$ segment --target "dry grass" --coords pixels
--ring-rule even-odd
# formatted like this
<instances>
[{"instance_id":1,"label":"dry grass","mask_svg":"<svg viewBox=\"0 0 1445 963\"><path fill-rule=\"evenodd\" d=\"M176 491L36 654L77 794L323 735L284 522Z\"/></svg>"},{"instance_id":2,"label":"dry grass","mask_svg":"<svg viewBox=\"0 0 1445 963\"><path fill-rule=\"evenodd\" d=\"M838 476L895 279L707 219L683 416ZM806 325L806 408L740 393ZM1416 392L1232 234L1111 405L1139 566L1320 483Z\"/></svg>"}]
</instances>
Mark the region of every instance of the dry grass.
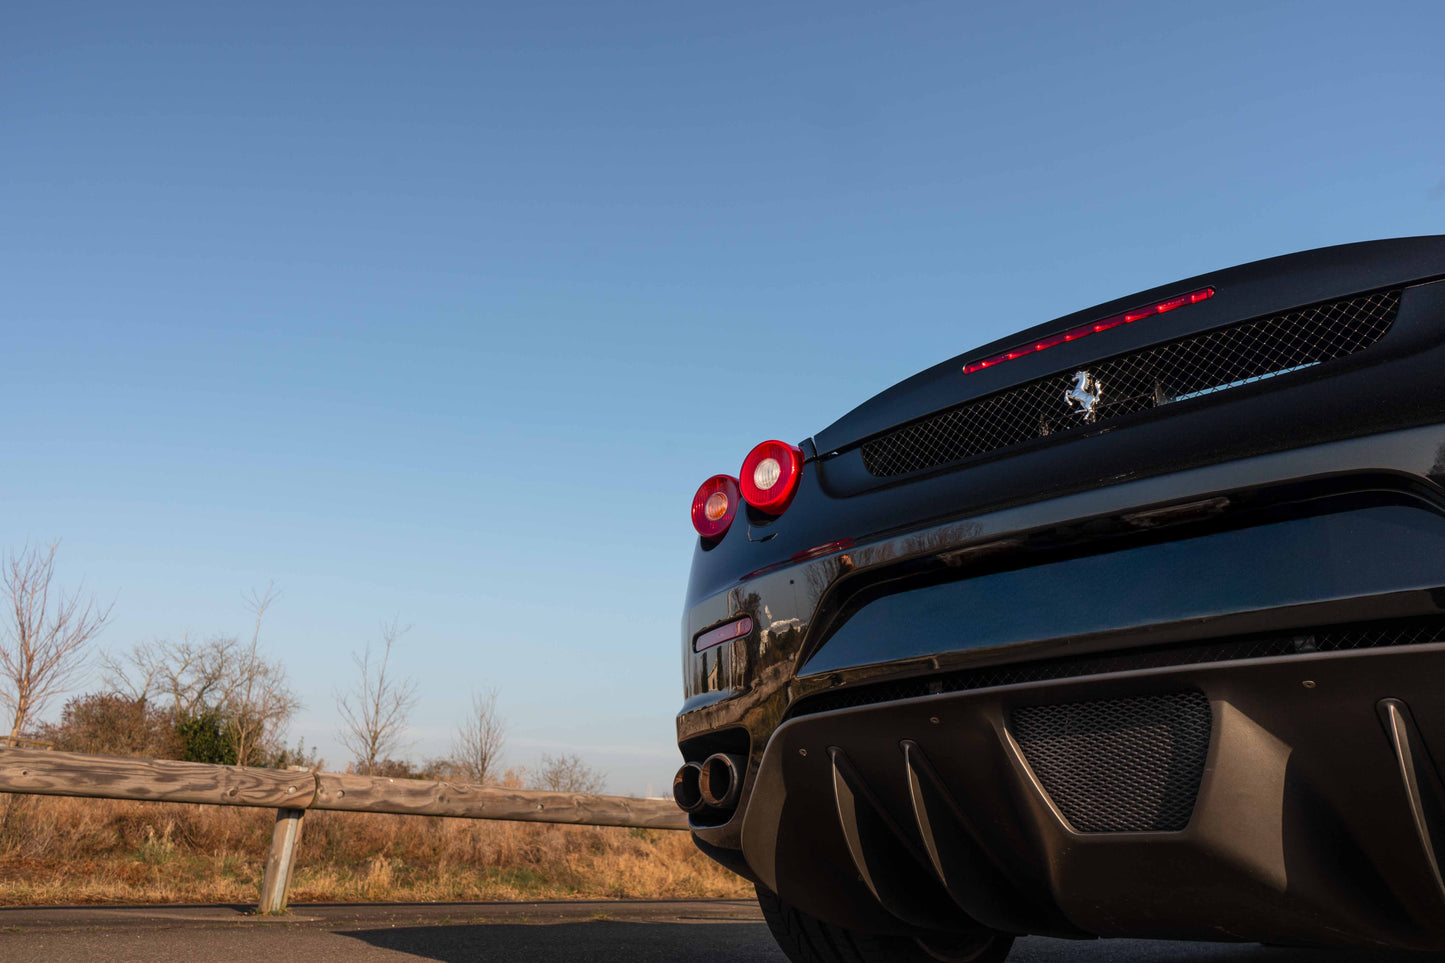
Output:
<instances>
[{"instance_id":1,"label":"dry grass","mask_svg":"<svg viewBox=\"0 0 1445 963\"><path fill-rule=\"evenodd\" d=\"M291 902L348 901L455 901L578 898L675 898L751 896L751 887L702 856L682 832L341 813L308 813L291 889ZM268 810L102 800L0 795L0 905L107 903L253 903L257 898L275 814Z\"/></svg>"}]
</instances>

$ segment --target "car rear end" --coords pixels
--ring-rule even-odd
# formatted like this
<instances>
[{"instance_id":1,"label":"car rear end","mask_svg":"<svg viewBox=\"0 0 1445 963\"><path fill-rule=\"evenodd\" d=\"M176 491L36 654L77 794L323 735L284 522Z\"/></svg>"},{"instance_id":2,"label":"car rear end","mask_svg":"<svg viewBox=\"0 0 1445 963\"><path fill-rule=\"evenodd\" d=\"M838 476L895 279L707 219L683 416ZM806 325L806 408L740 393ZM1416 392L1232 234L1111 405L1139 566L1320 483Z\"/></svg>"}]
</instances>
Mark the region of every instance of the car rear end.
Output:
<instances>
[{"instance_id":1,"label":"car rear end","mask_svg":"<svg viewBox=\"0 0 1445 963\"><path fill-rule=\"evenodd\" d=\"M884 392L797 447L777 442L705 488L684 620L685 701L677 723L684 765L677 786L700 847L813 918L866 933L951 933L982 927L1007 933L1445 946L1445 788L1432 756L1445 748L1445 280L1445 238L1415 238L1329 248L1219 271L1085 310L942 363Z\"/></svg>"}]
</instances>

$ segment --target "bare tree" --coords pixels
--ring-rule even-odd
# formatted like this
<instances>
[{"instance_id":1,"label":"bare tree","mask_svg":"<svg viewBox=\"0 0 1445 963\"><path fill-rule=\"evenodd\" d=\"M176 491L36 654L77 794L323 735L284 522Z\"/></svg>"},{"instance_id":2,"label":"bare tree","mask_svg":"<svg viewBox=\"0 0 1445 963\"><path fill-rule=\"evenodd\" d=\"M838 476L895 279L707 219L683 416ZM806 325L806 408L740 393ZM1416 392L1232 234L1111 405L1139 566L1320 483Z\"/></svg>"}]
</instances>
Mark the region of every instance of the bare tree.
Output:
<instances>
[{"instance_id":1,"label":"bare tree","mask_svg":"<svg viewBox=\"0 0 1445 963\"><path fill-rule=\"evenodd\" d=\"M14 744L26 724L56 695L66 690L88 661L88 646L109 620L111 606L101 607L80 589L70 593L52 588L57 541L45 547L27 545L20 551L7 553L0 578L9 610L0 639L0 677L7 685L0 693L0 702L14 713L9 743Z\"/></svg>"},{"instance_id":2,"label":"bare tree","mask_svg":"<svg viewBox=\"0 0 1445 963\"><path fill-rule=\"evenodd\" d=\"M343 727L339 733L339 741L349 751L363 774L372 774L379 763L402 746L408 717L417 702L416 682L408 677L399 678L390 671L389 661L395 641L407 630L398 627L396 618L381 625L381 650L378 657L369 641L361 654L353 653L352 660L360 676L350 688L336 695L338 709L342 717Z\"/></svg>"},{"instance_id":3,"label":"bare tree","mask_svg":"<svg viewBox=\"0 0 1445 963\"><path fill-rule=\"evenodd\" d=\"M165 640L137 643L126 653L108 653L101 658L105 681L113 690L137 699L168 702L173 722L179 723L228 701L236 684L235 664L238 658L239 641L234 637L214 636L203 641L188 634L177 641Z\"/></svg>"},{"instance_id":4,"label":"bare tree","mask_svg":"<svg viewBox=\"0 0 1445 963\"><path fill-rule=\"evenodd\" d=\"M251 644L239 652L236 660L234 686L225 706L227 731L236 749L238 766L252 764L258 751L279 742L286 723L300 706L300 702L286 684L286 673L281 661L267 661L259 652L260 631L265 612L280 594L272 582L263 593L252 590L246 598L247 607L255 616Z\"/></svg>"},{"instance_id":5,"label":"bare tree","mask_svg":"<svg viewBox=\"0 0 1445 963\"><path fill-rule=\"evenodd\" d=\"M596 794L603 792L606 785L605 775L587 766L576 753L554 757L544 753L539 766L532 776L535 788L559 792Z\"/></svg>"},{"instance_id":6,"label":"bare tree","mask_svg":"<svg viewBox=\"0 0 1445 963\"><path fill-rule=\"evenodd\" d=\"M469 715L457 729L453 741L452 761L462 778L477 784L485 784L489 777L496 778L508 727L497 709L498 690L494 688L473 692Z\"/></svg>"},{"instance_id":7,"label":"bare tree","mask_svg":"<svg viewBox=\"0 0 1445 963\"><path fill-rule=\"evenodd\" d=\"M203 641L187 635L178 641L160 640L135 644L128 652L106 654L102 659L105 680L112 690L136 700L157 703L167 708L174 728L210 712L218 713L226 739L235 750L237 765L255 764L263 755L281 750L285 728L300 705L280 660L266 660L259 644L263 616L279 594L273 583L263 592L251 591L245 600L255 619L249 646L233 636L214 636Z\"/></svg>"}]
</instances>

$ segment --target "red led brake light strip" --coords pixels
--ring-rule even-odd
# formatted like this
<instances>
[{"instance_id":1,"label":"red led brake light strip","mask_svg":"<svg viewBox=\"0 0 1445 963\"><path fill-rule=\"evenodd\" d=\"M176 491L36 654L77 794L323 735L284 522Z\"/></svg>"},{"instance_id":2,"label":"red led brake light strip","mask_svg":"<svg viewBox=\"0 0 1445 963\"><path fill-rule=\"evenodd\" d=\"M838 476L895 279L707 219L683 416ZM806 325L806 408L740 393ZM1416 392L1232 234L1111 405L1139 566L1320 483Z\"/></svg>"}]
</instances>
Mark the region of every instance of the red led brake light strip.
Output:
<instances>
[{"instance_id":1,"label":"red led brake light strip","mask_svg":"<svg viewBox=\"0 0 1445 963\"><path fill-rule=\"evenodd\" d=\"M1035 342L1017 346L1004 353L964 364L963 373L968 374L1051 347L1141 319L1173 310L1177 308L1209 299L1215 294L1214 288L1208 287L1199 290L1083 325L1041 339Z\"/></svg>"}]
</instances>

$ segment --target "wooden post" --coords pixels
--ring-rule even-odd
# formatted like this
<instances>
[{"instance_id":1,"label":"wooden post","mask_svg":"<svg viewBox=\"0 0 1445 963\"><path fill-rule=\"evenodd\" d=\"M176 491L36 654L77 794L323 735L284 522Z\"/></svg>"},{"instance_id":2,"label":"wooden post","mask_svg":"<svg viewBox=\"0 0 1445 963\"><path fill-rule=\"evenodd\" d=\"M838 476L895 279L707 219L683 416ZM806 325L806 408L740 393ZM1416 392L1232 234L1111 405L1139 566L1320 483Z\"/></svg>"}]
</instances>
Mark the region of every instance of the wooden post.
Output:
<instances>
[{"instance_id":1,"label":"wooden post","mask_svg":"<svg viewBox=\"0 0 1445 963\"><path fill-rule=\"evenodd\" d=\"M297 850L299 846L305 809L278 809L273 832L272 842L266 863L258 912L265 914L277 914L285 911L288 889Z\"/></svg>"}]
</instances>

